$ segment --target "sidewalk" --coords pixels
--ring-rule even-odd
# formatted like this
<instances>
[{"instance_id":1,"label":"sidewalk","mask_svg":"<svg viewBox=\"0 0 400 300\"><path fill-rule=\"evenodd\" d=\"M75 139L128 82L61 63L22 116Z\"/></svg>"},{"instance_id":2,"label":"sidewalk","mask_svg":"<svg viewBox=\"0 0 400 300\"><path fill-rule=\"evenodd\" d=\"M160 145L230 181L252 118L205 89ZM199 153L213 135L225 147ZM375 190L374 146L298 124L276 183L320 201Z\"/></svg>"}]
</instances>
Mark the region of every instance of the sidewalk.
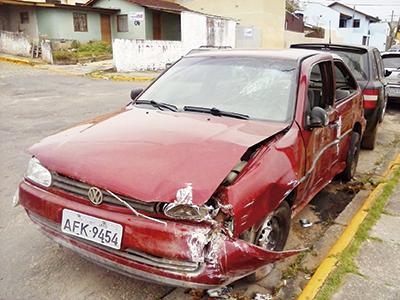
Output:
<instances>
[{"instance_id":1,"label":"sidewalk","mask_svg":"<svg viewBox=\"0 0 400 300\"><path fill-rule=\"evenodd\" d=\"M29 65L39 69L42 69L61 74L73 76L86 76L99 79L123 81L151 81L158 77L161 71L151 71L129 72L116 72L114 69L114 65L112 60L107 60L75 65L53 65L45 63L39 59L34 59L16 56L0 53L0 61L3 61L13 63Z\"/></svg>"},{"instance_id":2,"label":"sidewalk","mask_svg":"<svg viewBox=\"0 0 400 300\"><path fill-rule=\"evenodd\" d=\"M357 274L350 273L345 276L341 285L337 292L333 295L332 299L337 300L347 299L352 300L363 299L400 299L400 214L400 183L397 181L397 186L385 206L382 214L377 222L368 233L369 237L361 245L360 250L354 260L355 265L357 269Z\"/></svg>"}]
</instances>

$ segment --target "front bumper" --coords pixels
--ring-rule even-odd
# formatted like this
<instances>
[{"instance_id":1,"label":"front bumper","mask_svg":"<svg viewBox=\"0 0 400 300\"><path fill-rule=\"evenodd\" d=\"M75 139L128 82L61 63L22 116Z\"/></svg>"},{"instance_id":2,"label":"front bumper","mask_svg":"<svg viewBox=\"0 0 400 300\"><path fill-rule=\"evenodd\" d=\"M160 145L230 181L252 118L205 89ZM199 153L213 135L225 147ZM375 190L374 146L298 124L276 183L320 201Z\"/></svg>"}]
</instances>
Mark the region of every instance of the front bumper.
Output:
<instances>
[{"instance_id":1,"label":"front bumper","mask_svg":"<svg viewBox=\"0 0 400 300\"><path fill-rule=\"evenodd\" d=\"M29 216L40 228L45 234L57 242L88 259L115 271L133 277L162 284L185 287L208 289L226 285L255 271L259 268L275 261L298 253L304 250L274 252L263 249L239 239L231 238L207 224L194 224L171 221L166 221L166 225L119 211L114 211L77 201L63 195L57 194L44 190L24 181L20 184L19 195L21 204L26 210ZM121 224L124 229L121 250L116 250L61 233L60 227L62 212L65 208Z\"/></svg>"}]
</instances>

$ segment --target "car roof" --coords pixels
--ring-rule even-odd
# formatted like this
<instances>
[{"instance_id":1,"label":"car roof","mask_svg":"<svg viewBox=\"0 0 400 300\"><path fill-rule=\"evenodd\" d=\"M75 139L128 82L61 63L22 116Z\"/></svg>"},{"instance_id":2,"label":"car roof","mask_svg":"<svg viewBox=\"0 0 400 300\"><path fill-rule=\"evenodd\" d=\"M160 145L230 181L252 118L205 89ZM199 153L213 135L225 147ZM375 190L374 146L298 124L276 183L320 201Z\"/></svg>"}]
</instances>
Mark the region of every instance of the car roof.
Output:
<instances>
[{"instance_id":1,"label":"car roof","mask_svg":"<svg viewBox=\"0 0 400 300\"><path fill-rule=\"evenodd\" d=\"M203 51L186 55L185 57L253 57L272 58L285 60L301 60L305 58L319 54L322 52L318 51L305 49L285 49L279 50L257 49L245 49L247 50L239 49L233 49L231 50L222 50L212 51L214 50L207 51Z\"/></svg>"},{"instance_id":2,"label":"car roof","mask_svg":"<svg viewBox=\"0 0 400 300\"><path fill-rule=\"evenodd\" d=\"M363 50L370 51L377 48L375 47L363 45L344 44L324 43L300 43L296 44L292 44L290 47L294 48L301 47L325 47L330 48L328 47L335 48L340 48L358 51Z\"/></svg>"},{"instance_id":3,"label":"car roof","mask_svg":"<svg viewBox=\"0 0 400 300\"><path fill-rule=\"evenodd\" d=\"M392 57L396 56L400 56L400 52L385 52L381 53L381 55L382 57L387 56L392 56Z\"/></svg>"}]
</instances>

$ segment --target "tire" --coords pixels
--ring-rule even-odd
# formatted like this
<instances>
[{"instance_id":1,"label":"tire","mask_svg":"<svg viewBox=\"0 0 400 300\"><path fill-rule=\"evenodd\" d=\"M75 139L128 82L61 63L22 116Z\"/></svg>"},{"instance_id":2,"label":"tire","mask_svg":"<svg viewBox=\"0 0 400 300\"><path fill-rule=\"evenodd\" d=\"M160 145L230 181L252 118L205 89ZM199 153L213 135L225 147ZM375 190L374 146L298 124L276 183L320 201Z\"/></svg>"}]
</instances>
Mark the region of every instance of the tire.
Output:
<instances>
[{"instance_id":1,"label":"tire","mask_svg":"<svg viewBox=\"0 0 400 300\"><path fill-rule=\"evenodd\" d=\"M270 215L266 217L257 232L255 238L252 243L257 245L263 248L273 251L279 251L283 250L287 240L290 231L291 215L292 211L287 201L283 201L279 207L273 212ZM247 280L251 282L255 282L265 277L271 272L273 268L273 264L269 264L259 269L252 274L246 277ZM265 236L266 230L269 231L267 236Z\"/></svg>"},{"instance_id":2,"label":"tire","mask_svg":"<svg viewBox=\"0 0 400 300\"><path fill-rule=\"evenodd\" d=\"M351 140L346 160L346 167L344 171L342 173L342 179L345 181L349 181L353 178L355 174L359 156L360 148L360 134L356 132L353 131L351 138Z\"/></svg>"},{"instance_id":3,"label":"tire","mask_svg":"<svg viewBox=\"0 0 400 300\"><path fill-rule=\"evenodd\" d=\"M378 121L375 125L375 126L372 131L365 135L364 133L364 136L362 140L361 146L363 149L372 150L375 148L376 141L377 135L378 125Z\"/></svg>"}]
</instances>

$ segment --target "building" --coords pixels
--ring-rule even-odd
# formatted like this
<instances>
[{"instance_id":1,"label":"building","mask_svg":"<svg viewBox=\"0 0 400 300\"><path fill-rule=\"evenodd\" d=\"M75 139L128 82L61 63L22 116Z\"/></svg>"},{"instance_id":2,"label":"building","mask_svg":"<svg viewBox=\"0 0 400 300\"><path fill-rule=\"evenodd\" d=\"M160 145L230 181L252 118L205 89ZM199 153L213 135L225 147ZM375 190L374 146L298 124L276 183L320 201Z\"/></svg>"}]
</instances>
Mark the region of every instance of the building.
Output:
<instances>
[{"instance_id":1,"label":"building","mask_svg":"<svg viewBox=\"0 0 400 300\"><path fill-rule=\"evenodd\" d=\"M181 40L181 13L188 10L187 8L175 3L158 0L91 0L84 5L88 7L98 8L119 9L118 13L110 16L108 21L113 38L126 39L161 40Z\"/></svg>"},{"instance_id":2,"label":"building","mask_svg":"<svg viewBox=\"0 0 400 300\"><path fill-rule=\"evenodd\" d=\"M9 32L22 34L29 40L37 44L40 39L63 40L76 40L82 42L87 42L93 40L102 40L109 43L111 42L111 37L104 20L109 18L109 16L118 13L119 9L111 9L81 6L75 6L56 3L45 3L29 1L9 0L0 0L0 30Z\"/></svg>"},{"instance_id":3,"label":"building","mask_svg":"<svg viewBox=\"0 0 400 300\"><path fill-rule=\"evenodd\" d=\"M338 2L334 2L327 7L331 8L339 13L339 24L338 31L341 36L344 37L344 41L353 44L369 45L370 33L370 26L371 24L379 21L379 19L359 11L355 9Z\"/></svg>"},{"instance_id":4,"label":"building","mask_svg":"<svg viewBox=\"0 0 400 300\"><path fill-rule=\"evenodd\" d=\"M243 0L218 0L214 1L208 0L169 0L172 2L178 3L192 10L212 15L218 15L236 19L238 24L236 38L236 46L240 47L251 48L259 47L268 48L283 48L285 44L284 40L285 14L285 1L279 0L253 0L249 1Z\"/></svg>"},{"instance_id":5,"label":"building","mask_svg":"<svg viewBox=\"0 0 400 300\"><path fill-rule=\"evenodd\" d=\"M305 23L314 26L322 27L331 37L332 42L336 42L339 40L343 43L359 45L365 45L374 46L382 51L386 50L390 43L387 39L390 34L390 28L387 23L379 22L379 19L338 2L334 2L328 6L317 3L306 3L303 9Z\"/></svg>"}]
</instances>

